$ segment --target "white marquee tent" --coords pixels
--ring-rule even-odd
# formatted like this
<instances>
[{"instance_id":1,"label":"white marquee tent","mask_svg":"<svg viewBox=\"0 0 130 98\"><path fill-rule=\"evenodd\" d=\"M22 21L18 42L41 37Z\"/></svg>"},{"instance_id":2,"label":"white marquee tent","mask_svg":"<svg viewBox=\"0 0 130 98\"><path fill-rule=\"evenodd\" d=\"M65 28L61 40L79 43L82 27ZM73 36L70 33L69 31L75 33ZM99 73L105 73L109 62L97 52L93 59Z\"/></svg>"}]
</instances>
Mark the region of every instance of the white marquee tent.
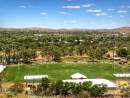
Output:
<instances>
[{"instance_id":1,"label":"white marquee tent","mask_svg":"<svg viewBox=\"0 0 130 98\"><path fill-rule=\"evenodd\" d=\"M24 80L38 80L44 78L48 78L48 75L27 75L29 76L24 76Z\"/></svg>"},{"instance_id":2,"label":"white marquee tent","mask_svg":"<svg viewBox=\"0 0 130 98\"><path fill-rule=\"evenodd\" d=\"M72 79L63 80L63 82L76 83L81 83L89 81L92 82L93 85L98 84L103 84L107 86L109 88L117 88L118 86L118 85L106 79L87 79L87 77L86 76L79 73L76 73L72 75L71 76Z\"/></svg>"},{"instance_id":3,"label":"white marquee tent","mask_svg":"<svg viewBox=\"0 0 130 98\"><path fill-rule=\"evenodd\" d=\"M7 66L1 65L0 66L0 73L2 73L6 67Z\"/></svg>"},{"instance_id":4,"label":"white marquee tent","mask_svg":"<svg viewBox=\"0 0 130 98\"><path fill-rule=\"evenodd\" d=\"M76 73L70 76L72 77L70 78L75 79L86 79L87 77L86 76L79 73Z\"/></svg>"},{"instance_id":5,"label":"white marquee tent","mask_svg":"<svg viewBox=\"0 0 130 98\"><path fill-rule=\"evenodd\" d=\"M119 74L112 74L116 77L120 77L121 78L126 77L130 77L130 73L125 73L121 74L117 73Z\"/></svg>"}]
</instances>

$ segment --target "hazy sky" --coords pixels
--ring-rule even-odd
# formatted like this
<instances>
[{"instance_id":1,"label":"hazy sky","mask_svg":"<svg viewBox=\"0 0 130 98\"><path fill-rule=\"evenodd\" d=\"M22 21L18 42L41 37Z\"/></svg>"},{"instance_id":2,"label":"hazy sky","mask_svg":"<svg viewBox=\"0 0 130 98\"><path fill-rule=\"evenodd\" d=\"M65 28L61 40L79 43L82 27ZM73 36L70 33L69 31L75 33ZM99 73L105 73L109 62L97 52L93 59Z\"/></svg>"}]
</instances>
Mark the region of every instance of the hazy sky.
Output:
<instances>
[{"instance_id":1,"label":"hazy sky","mask_svg":"<svg viewBox=\"0 0 130 98\"><path fill-rule=\"evenodd\" d=\"M29 27L36 27L55 28L86 28L90 29L105 28L109 28L125 26L130 26L130 0L0 0L0 27L10 27L17 28L22 27L20 28Z\"/></svg>"}]
</instances>

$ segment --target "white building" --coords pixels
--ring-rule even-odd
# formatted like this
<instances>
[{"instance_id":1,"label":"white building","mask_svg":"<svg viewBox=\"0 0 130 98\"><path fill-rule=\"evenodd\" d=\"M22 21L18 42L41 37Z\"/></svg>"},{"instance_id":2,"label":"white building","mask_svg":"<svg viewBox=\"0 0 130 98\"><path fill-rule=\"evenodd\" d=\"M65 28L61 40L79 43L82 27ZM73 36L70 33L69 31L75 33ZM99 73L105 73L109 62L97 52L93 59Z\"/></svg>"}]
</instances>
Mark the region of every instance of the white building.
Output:
<instances>
[{"instance_id":1,"label":"white building","mask_svg":"<svg viewBox=\"0 0 130 98\"><path fill-rule=\"evenodd\" d=\"M0 73L2 73L6 67L7 66L1 65L0 66Z\"/></svg>"},{"instance_id":2,"label":"white building","mask_svg":"<svg viewBox=\"0 0 130 98\"><path fill-rule=\"evenodd\" d=\"M116 77L119 78L123 78L128 77L126 78L130 77L130 73L124 73L120 74L122 73L118 73L116 74L112 74Z\"/></svg>"},{"instance_id":3,"label":"white building","mask_svg":"<svg viewBox=\"0 0 130 98\"><path fill-rule=\"evenodd\" d=\"M79 73L76 73L70 76L72 77L70 78L75 79L86 79L87 77L86 76Z\"/></svg>"},{"instance_id":4,"label":"white building","mask_svg":"<svg viewBox=\"0 0 130 98\"><path fill-rule=\"evenodd\" d=\"M109 88L117 88L118 86L118 85L106 79L87 79L87 77L79 73L78 73L71 75L71 77L73 79L69 79L63 80L63 82L76 83L81 83L89 81L92 82L92 85L99 84L103 84L107 86Z\"/></svg>"},{"instance_id":5,"label":"white building","mask_svg":"<svg viewBox=\"0 0 130 98\"><path fill-rule=\"evenodd\" d=\"M24 76L24 80L39 80L43 78L48 78L48 75L26 75L28 76Z\"/></svg>"}]
</instances>

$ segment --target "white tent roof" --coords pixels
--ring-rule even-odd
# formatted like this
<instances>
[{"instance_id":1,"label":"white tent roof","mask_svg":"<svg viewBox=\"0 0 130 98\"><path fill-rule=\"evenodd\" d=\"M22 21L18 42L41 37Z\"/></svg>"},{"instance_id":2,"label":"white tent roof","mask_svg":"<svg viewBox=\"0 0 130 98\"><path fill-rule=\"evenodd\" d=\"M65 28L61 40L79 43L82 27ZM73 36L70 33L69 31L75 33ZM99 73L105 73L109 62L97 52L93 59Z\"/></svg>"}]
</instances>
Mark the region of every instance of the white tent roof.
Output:
<instances>
[{"instance_id":1,"label":"white tent roof","mask_svg":"<svg viewBox=\"0 0 130 98\"><path fill-rule=\"evenodd\" d=\"M86 76L79 73L76 73L70 76L72 77L70 78L75 79L86 79L87 77Z\"/></svg>"},{"instance_id":2,"label":"white tent roof","mask_svg":"<svg viewBox=\"0 0 130 98\"><path fill-rule=\"evenodd\" d=\"M124 73L122 74L112 74L116 77L130 77L130 73Z\"/></svg>"},{"instance_id":3,"label":"white tent roof","mask_svg":"<svg viewBox=\"0 0 130 98\"><path fill-rule=\"evenodd\" d=\"M29 76L24 76L24 80L36 80L44 78L48 78L48 75L27 75Z\"/></svg>"},{"instance_id":4,"label":"white tent roof","mask_svg":"<svg viewBox=\"0 0 130 98\"><path fill-rule=\"evenodd\" d=\"M1 65L0 66L0 73L2 73L6 67L7 66Z\"/></svg>"},{"instance_id":5,"label":"white tent roof","mask_svg":"<svg viewBox=\"0 0 130 98\"><path fill-rule=\"evenodd\" d=\"M120 60L122 58L118 57L113 57L112 59L116 60Z\"/></svg>"},{"instance_id":6,"label":"white tent roof","mask_svg":"<svg viewBox=\"0 0 130 98\"><path fill-rule=\"evenodd\" d=\"M79 80L75 79L69 79L67 80L63 80L63 82L67 82L71 83L69 82L76 83L82 83L88 81L92 82L93 85L98 84L103 84L107 86L109 88L117 88L118 86L118 85L108 80L104 79L83 79Z\"/></svg>"}]
</instances>

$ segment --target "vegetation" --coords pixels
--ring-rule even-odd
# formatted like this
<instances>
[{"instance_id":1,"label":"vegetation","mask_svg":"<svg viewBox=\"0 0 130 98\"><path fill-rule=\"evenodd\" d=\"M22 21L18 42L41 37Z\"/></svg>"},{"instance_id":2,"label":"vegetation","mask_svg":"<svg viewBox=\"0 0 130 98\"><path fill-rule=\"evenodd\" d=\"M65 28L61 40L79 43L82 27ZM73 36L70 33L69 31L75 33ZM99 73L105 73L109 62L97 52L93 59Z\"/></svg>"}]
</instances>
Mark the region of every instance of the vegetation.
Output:
<instances>
[{"instance_id":1,"label":"vegetation","mask_svg":"<svg viewBox=\"0 0 130 98\"><path fill-rule=\"evenodd\" d=\"M40 55L44 58L46 58L45 61L53 61L60 62L62 61L61 57L72 56L88 56L88 59L92 60L105 59L107 58L106 53L113 50L115 46L116 47L116 51L118 55L123 57L122 52L118 52L119 49L126 47L129 52L130 50L130 37L129 33L122 33L106 31L101 32L97 31L49 31L27 30L1 30L0 33L0 61L1 63L10 64L16 64L21 63L28 64L32 62L32 60L34 60ZM37 52L41 52L38 55ZM126 57L127 53L125 56Z\"/></svg>"},{"instance_id":2,"label":"vegetation","mask_svg":"<svg viewBox=\"0 0 130 98\"><path fill-rule=\"evenodd\" d=\"M90 82L85 82L81 84L81 83L78 84L74 83L70 83L59 81L52 81L47 78L43 78L41 83L38 87L38 90L34 91L39 95L46 96L53 96L60 95L60 96L65 98L67 96L76 96L73 98L80 98L78 97L82 95L81 92L84 92L90 95L87 96L91 97L89 96L94 97L98 97L103 95L107 90L107 89L105 85L92 85L92 83Z\"/></svg>"},{"instance_id":3,"label":"vegetation","mask_svg":"<svg viewBox=\"0 0 130 98\"><path fill-rule=\"evenodd\" d=\"M128 62L125 60L130 60L130 33L123 33L107 31L50 31L26 30L0 30L0 63L8 66L7 67L4 72L0 76L0 84L4 81L22 82L24 81L23 77L26 75L41 74L47 74L49 77L49 79L44 78L38 88L32 87L34 91L33 91L36 95L47 96L56 96L58 95L62 97L71 96L75 97L79 96L83 98L83 96L92 97L102 96L106 91L106 87L103 85L94 85L90 82L84 82L83 84L65 83L59 80L69 79L71 75L77 72L81 73L85 75L89 78L104 78L112 80L117 79L113 75L113 73L126 73L130 71L129 66L121 65L115 63L117 62L113 62L113 64L110 64L110 58L112 58L114 55L123 58L121 64L125 64L123 62ZM21 93L23 90L23 85L16 84L10 88L10 92ZM82 58L84 62L91 62L87 64L77 64ZM129 90L123 95L129 96ZM39 61L42 63L43 61L48 64L40 64L39 65ZM49 64L54 60L55 64ZM99 63L102 61L109 61L104 63ZM69 62L73 62L73 64L66 64ZM36 62L34 61L38 61L38 64ZM1 89L1 84L0 87Z\"/></svg>"},{"instance_id":4,"label":"vegetation","mask_svg":"<svg viewBox=\"0 0 130 98\"><path fill-rule=\"evenodd\" d=\"M113 75L113 73L122 73L126 72L125 73L129 72L130 68L126 66L126 67L121 65L115 64L115 67L113 71L113 65L111 64L68 64L60 63L58 64L39 64L23 65L18 65L8 66L4 72L4 73L5 74L1 75L1 79L7 81L23 81L23 77L26 75L41 74L46 74L50 77L48 78L54 80L59 80L68 79L70 78L70 74L71 75L78 72L83 74L87 76L89 78L103 78L113 80L116 78Z\"/></svg>"},{"instance_id":5,"label":"vegetation","mask_svg":"<svg viewBox=\"0 0 130 98\"><path fill-rule=\"evenodd\" d=\"M130 54L130 50L129 50L126 48L122 48L118 50L118 54L120 57L124 57L129 59Z\"/></svg>"}]
</instances>

